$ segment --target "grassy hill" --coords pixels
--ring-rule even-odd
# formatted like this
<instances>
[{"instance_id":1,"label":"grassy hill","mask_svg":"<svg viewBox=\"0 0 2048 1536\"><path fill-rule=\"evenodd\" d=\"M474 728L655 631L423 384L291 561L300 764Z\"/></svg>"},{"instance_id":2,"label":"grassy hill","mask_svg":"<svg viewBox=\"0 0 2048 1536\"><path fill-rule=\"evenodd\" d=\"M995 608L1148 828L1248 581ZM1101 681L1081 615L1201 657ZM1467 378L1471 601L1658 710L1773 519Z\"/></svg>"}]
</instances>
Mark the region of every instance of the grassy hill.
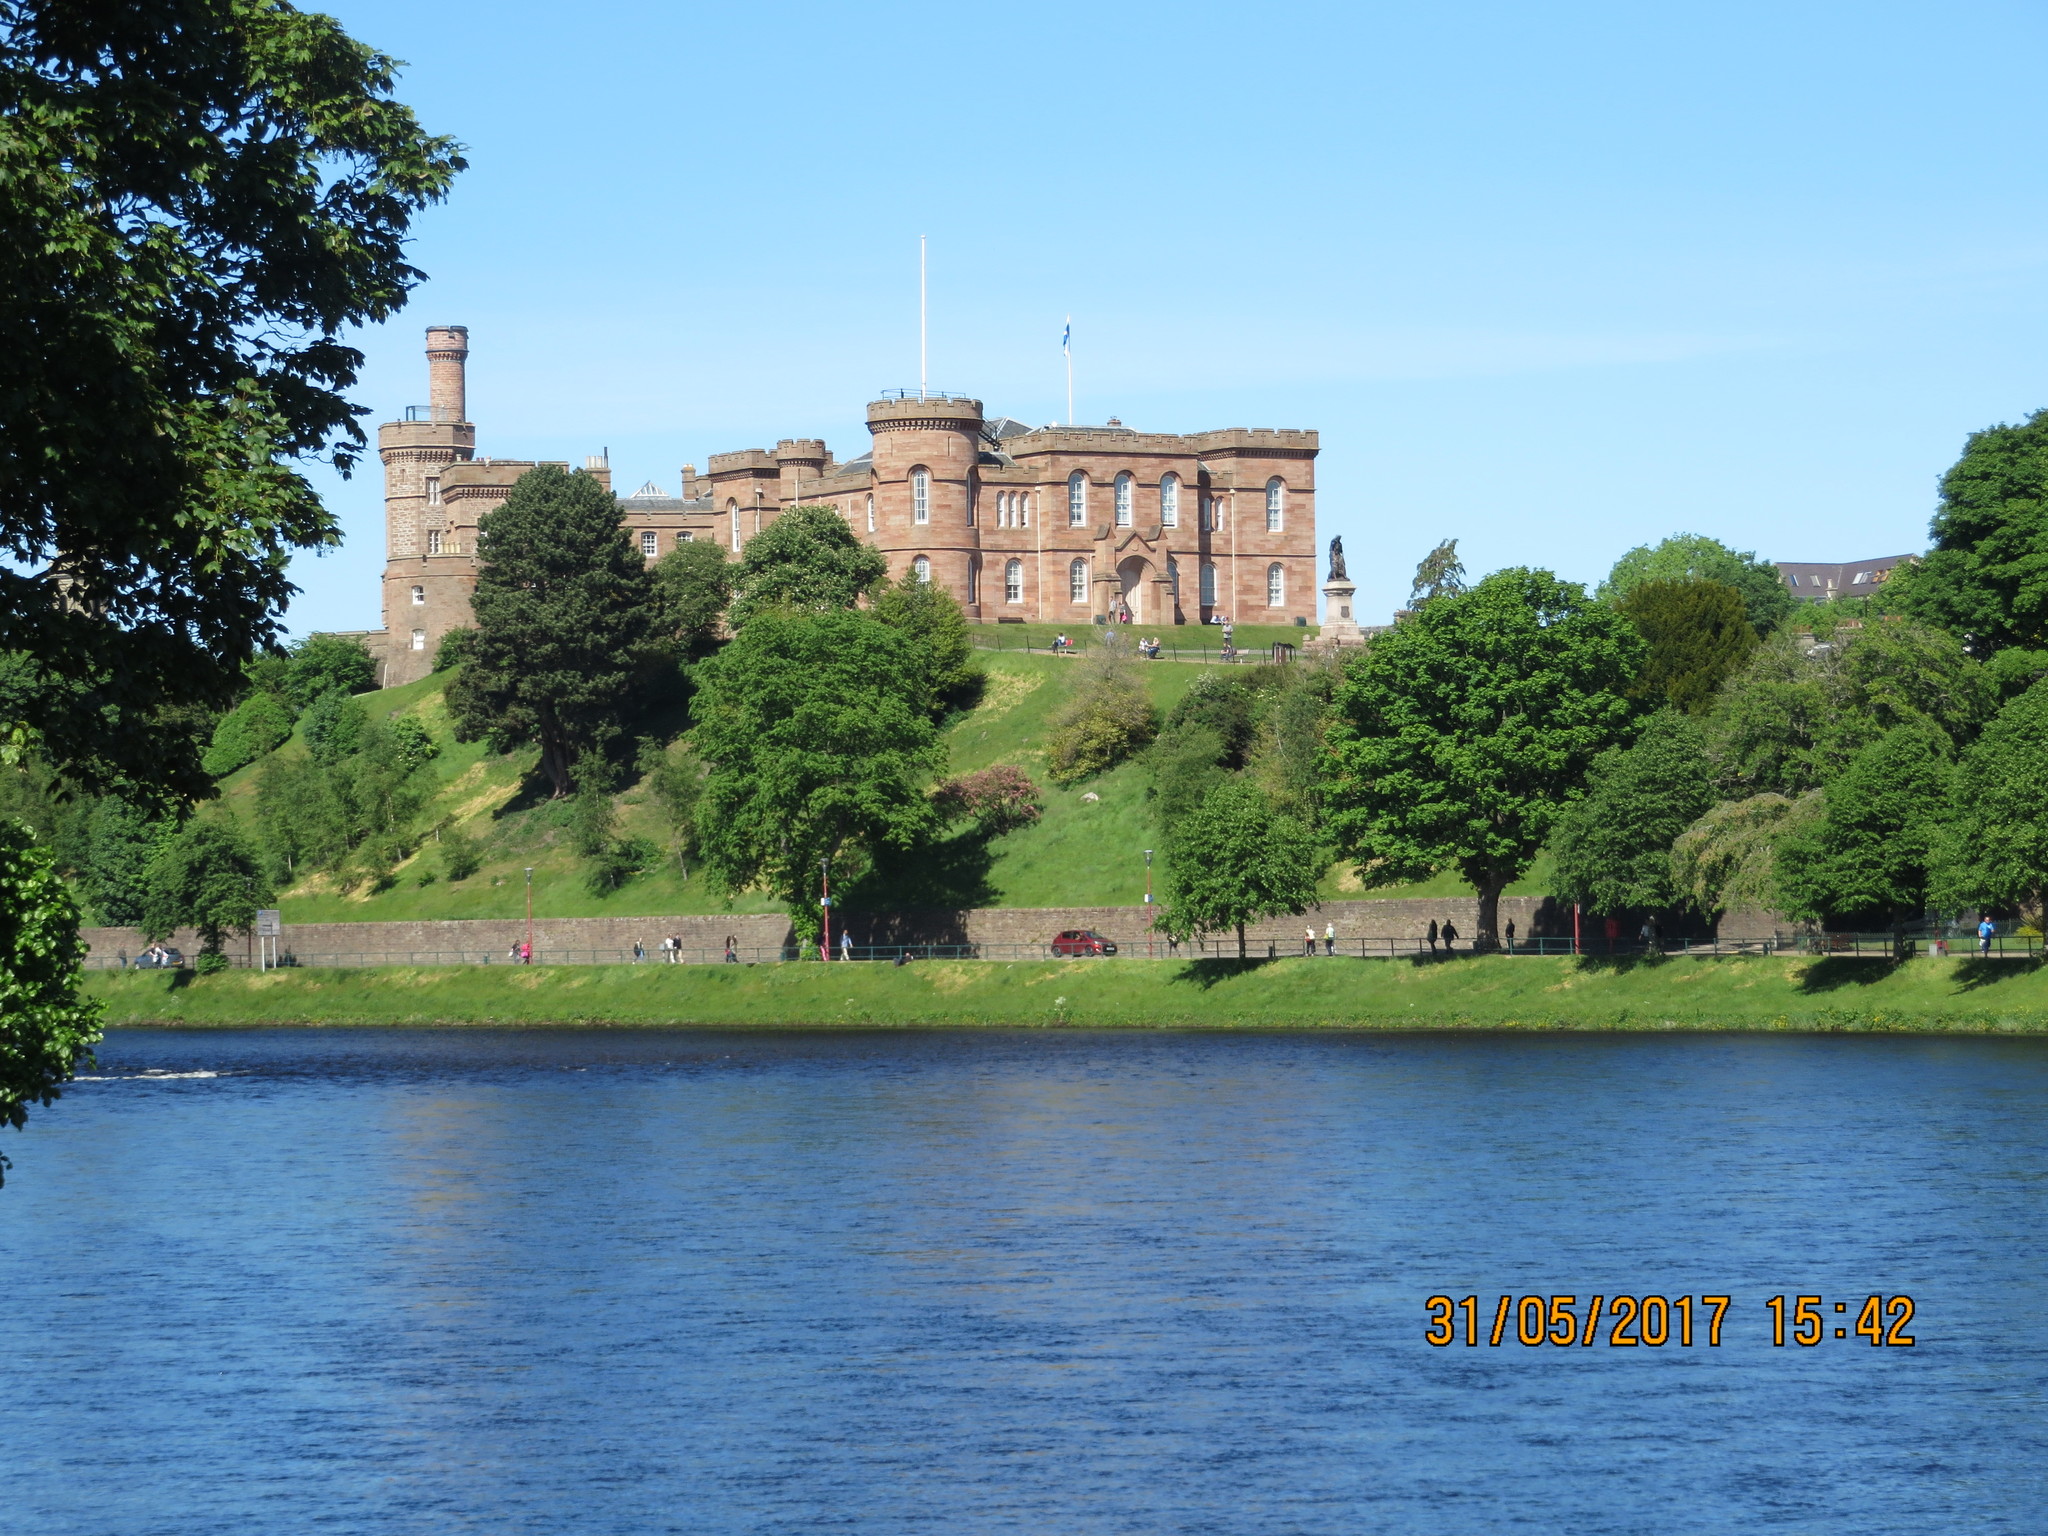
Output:
<instances>
[{"instance_id":1,"label":"grassy hill","mask_svg":"<svg viewBox=\"0 0 2048 1536\"><path fill-rule=\"evenodd\" d=\"M280 893L284 919L291 923L521 916L526 908L525 870L532 868L534 912L549 917L669 915L775 910L767 896L749 892L729 903L716 898L701 875L670 859L603 895L586 889L585 862L571 848L565 805L536 798L528 781L536 759L531 749L500 756L479 743L456 743L443 694L451 674L441 673L401 688L360 696L371 710L417 718L440 749L426 771L436 786L421 823L459 827L479 844L485 861L473 876L450 882L433 839L396 869L388 885L342 891L333 875L315 874ZM982 847L963 838L912 870L897 870L843 894L858 904L1039 906L1137 904L1147 890L1144 851L1158 840L1142 767L1128 763L1068 790L1047 782L1044 744L1051 717L1065 699L1077 663L1041 652L977 652L988 681L982 702L944 731L951 774L1002 764L1021 766L1042 788L1046 810L1039 822ZM633 784L616 796L621 832L670 846L665 825L644 784ZM1141 672L1162 713L1173 706L1203 669L1159 662ZM251 816L260 761L223 780L219 814ZM1326 873L1321 890L1330 900L1367 895L1340 866ZM1426 884L1372 895L1451 895L1464 889L1453 875ZM1545 868L1514 891L1541 891ZM280 753L306 751L296 734Z\"/></svg>"}]
</instances>

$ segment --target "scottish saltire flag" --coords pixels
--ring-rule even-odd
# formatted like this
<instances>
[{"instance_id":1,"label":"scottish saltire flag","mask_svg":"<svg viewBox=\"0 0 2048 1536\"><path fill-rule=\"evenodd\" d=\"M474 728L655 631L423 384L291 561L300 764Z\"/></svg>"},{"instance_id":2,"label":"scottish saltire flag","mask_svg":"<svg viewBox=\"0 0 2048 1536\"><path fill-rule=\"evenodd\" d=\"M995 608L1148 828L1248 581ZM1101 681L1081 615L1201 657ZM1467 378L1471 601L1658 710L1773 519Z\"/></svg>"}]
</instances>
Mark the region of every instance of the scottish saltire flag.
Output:
<instances>
[{"instance_id":1,"label":"scottish saltire flag","mask_svg":"<svg viewBox=\"0 0 2048 1536\"><path fill-rule=\"evenodd\" d=\"M1064 328L1062 343L1063 352L1071 354L1071 325L1069 321Z\"/></svg>"}]
</instances>

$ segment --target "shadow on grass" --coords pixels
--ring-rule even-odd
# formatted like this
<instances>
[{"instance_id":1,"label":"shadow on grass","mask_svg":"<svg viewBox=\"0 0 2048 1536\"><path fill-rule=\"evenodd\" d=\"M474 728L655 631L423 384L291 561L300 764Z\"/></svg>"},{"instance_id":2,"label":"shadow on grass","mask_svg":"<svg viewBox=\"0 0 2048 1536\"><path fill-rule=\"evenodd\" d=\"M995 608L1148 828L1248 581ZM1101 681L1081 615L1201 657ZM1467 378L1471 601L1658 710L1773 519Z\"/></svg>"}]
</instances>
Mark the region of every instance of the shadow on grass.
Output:
<instances>
[{"instance_id":1,"label":"shadow on grass","mask_svg":"<svg viewBox=\"0 0 2048 1536\"><path fill-rule=\"evenodd\" d=\"M168 990L174 991L190 987L196 979L197 974L195 970L182 967L172 971Z\"/></svg>"},{"instance_id":2,"label":"shadow on grass","mask_svg":"<svg viewBox=\"0 0 2048 1536\"><path fill-rule=\"evenodd\" d=\"M2039 960L1971 958L1959 961L1954 968L1958 991L1967 992L1974 991L2019 977L2032 976L2041 970L2043 962Z\"/></svg>"},{"instance_id":3,"label":"shadow on grass","mask_svg":"<svg viewBox=\"0 0 2048 1536\"><path fill-rule=\"evenodd\" d=\"M1263 956L1250 956L1244 959L1232 957L1205 958L1188 961L1172 980L1191 983L1206 991L1232 978L1250 974L1260 968L1277 963Z\"/></svg>"},{"instance_id":4,"label":"shadow on grass","mask_svg":"<svg viewBox=\"0 0 2048 1536\"><path fill-rule=\"evenodd\" d=\"M1897 969L1899 962L1889 957L1857 956L1838 956L1819 959L1807 969L1799 979L1798 987L1803 994L1831 993L1846 987L1873 985L1887 978Z\"/></svg>"}]
</instances>

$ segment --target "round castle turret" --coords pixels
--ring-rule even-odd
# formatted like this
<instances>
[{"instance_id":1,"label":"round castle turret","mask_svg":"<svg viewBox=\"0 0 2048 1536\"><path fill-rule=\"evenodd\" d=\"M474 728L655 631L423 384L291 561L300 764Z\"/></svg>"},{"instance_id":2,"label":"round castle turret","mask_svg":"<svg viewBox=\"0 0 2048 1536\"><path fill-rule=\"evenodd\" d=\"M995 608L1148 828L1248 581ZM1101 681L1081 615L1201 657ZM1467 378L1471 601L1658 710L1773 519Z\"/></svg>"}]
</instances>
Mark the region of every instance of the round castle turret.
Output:
<instances>
[{"instance_id":1,"label":"round castle turret","mask_svg":"<svg viewBox=\"0 0 2048 1536\"><path fill-rule=\"evenodd\" d=\"M979 400L928 394L921 398L907 395L871 401L866 411L873 440L873 478L877 517L875 544L888 558L892 577L899 576L922 554L930 563L932 579L945 585L960 598L970 617L980 617L977 571L979 536L969 514L976 492L976 468L981 450L983 407ZM921 478L923 521L919 520Z\"/></svg>"}]
</instances>

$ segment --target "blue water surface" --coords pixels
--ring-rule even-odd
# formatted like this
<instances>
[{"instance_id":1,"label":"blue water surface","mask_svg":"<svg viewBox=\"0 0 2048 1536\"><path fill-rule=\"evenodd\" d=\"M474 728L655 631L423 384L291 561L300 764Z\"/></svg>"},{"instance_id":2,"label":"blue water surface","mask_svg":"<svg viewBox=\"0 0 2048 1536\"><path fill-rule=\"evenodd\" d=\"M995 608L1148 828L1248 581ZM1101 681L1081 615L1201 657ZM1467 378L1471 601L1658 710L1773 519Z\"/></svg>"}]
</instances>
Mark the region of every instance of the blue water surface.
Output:
<instances>
[{"instance_id":1,"label":"blue water surface","mask_svg":"<svg viewBox=\"0 0 2048 1536\"><path fill-rule=\"evenodd\" d=\"M5 1144L16 1165L0 1198L0 1501L9 1529L42 1536L237 1533L1303 1533L2038 1532L2048 1528L2044 1219L2048 1212L2048 1042L1996 1039L1024 1032L386 1031L118 1032L96 1072ZM1425 1297L1551 1293L1734 1295L1720 1349L1427 1345ZM1806 1293L1858 1302L1872 1292L1915 1298L1914 1347L1771 1347L1767 1296Z\"/></svg>"}]
</instances>

